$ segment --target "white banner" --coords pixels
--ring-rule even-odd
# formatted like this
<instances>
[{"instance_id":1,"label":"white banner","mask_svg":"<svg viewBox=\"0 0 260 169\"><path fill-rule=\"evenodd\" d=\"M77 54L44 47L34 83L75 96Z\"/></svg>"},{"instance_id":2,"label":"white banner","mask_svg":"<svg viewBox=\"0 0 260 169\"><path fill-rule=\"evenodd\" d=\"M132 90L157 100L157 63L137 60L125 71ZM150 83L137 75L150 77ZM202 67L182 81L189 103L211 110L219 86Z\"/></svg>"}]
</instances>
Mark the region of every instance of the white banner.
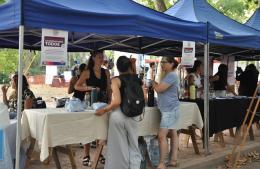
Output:
<instances>
[{"instance_id":1,"label":"white banner","mask_svg":"<svg viewBox=\"0 0 260 169\"><path fill-rule=\"evenodd\" d=\"M181 61L181 65L185 67L193 67L195 59L195 42L187 41L183 41L182 56Z\"/></svg>"},{"instance_id":2,"label":"white banner","mask_svg":"<svg viewBox=\"0 0 260 169\"><path fill-rule=\"evenodd\" d=\"M68 37L68 33L67 31L63 31L50 29L42 29L41 57L41 64L44 65L50 65L65 66L67 63L67 55Z\"/></svg>"},{"instance_id":3,"label":"white banner","mask_svg":"<svg viewBox=\"0 0 260 169\"><path fill-rule=\"evenodd\" d=\"M224 56L222 63L227 65L228 67L228 84L230 85L234 85L236 80L235 77L235 57L233 56Z\"/></svg>"},{"instance_id":4,"label":"white banner","mask_svg":"<svg viewBox=\"0 0 260 169\"><path fill-rule=\"evenodd\" d=\"M46 71L45 80L45 84L52 84L53 78L53 77L58 75L58 71L57 66L46 65Z\"/></svg>"}]
</instances>

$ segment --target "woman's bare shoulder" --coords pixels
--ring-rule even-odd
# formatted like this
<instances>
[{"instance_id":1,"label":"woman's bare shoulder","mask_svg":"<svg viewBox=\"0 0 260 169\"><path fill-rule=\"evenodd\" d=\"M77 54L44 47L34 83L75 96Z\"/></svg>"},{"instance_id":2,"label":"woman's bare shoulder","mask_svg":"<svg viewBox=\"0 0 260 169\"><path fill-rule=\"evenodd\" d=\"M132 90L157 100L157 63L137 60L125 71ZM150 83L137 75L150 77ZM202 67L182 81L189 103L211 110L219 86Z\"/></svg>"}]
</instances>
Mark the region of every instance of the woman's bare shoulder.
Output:
<instances>
[{"instance_id":1,"label":"woman's bare shoulder","mask_svg":"<svg viewBox=\"0 0 260 169\"><path fill-rule=\"evenodd\" d=\"M112 84L115 84L119 86L121 85L121 81L120 81L119 77L113 77L111 80Z\"/></svg>"}]
</instances>

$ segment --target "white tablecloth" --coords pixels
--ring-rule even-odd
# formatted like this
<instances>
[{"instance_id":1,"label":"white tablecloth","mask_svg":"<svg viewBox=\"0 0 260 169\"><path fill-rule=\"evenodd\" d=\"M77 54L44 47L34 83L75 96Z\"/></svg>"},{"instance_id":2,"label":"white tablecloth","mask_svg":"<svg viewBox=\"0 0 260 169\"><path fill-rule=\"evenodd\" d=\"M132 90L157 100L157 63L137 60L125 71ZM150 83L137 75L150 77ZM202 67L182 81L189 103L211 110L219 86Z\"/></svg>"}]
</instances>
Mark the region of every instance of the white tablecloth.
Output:
<instances>
[{"instance_id":1,"label":"white tablecloth","mask_svg":"<svg viewBox=\"0 0 260 169\"><path fill-rule=\"evenodd\" d=\"M16 152L16 129L17 121L15 120L11 120L10 123L11 124L7 126L3 129L4 133L4 159L2 160L0 160L0 169L12 169L14 168L14 164L13 163L15 158ZM20 168L24 168L25 162L25 153L22 148L20 151Z\"/></svg>"},{"instance_id":2,"label":"white tablecloth","mask_svg":"<svg viewBox=\"0 0 260 169\"><path fill-rule=\"evenodd\" d=\"M41 161L45 160L49 156L48 147L54 147L59 145L63 145L79 143L85 143L90 142L96 139L106 139L107 136L108 116L106 115L99 117L94 115L94 110L83 112L67 112L62 108L49 108L45 109L35 109L25 110L23 114L22 121L22 140L30 136L36 139L39 147L41 151L40 157Z\"/></svg>"},{"instance_id":3,"label":"white tablecloth","mask_svg":"<svg viewBox=\"0 0 260 169\"><path fill-rule=\"evenodd\" d=\"M105 140L107 137L108 119L108 115L100 116L102 117L95 116L93 110L89 110L85 112L66 112L65 109L49 108L45 109L35 109L25 110L22 119L22 140L30 136L34 138L38 141L39 147L41 151L40 157L41 161L45 160L49 156L48 147L54 147L60 145L72 144L81 143L85 143L90 142L96 139L101 139ZM181 102L180 112L179 128L184 128L184 129L193 124L197 125L198 129L203 127L203 123L200 112L196 104L196 103ZM160 117L160 113L156 107L146 107L145 115L144 120L139 123L139 128L138 133L140 136L153 135L157 134L159 127Z\"/></svg>"},{"instance_id":4,"label":"white tablecloth","mask_svg":"<svg viewBox=\"0 0 260 169\"><path fill-rule=\"evenodd\" d=\"M203 128L203 122L200 111L196 103L186 102L180 102L180 118L177 125L179 130L180 129L187 129L189 126L194 125L201 129ZM141 136L154 135L158 133L158 131L160 124L160 114L158 108L154 107L146 107L145 112L145 116L144 120L140 122L139 129L139 136Z\"/></svg>"}]
</instances>

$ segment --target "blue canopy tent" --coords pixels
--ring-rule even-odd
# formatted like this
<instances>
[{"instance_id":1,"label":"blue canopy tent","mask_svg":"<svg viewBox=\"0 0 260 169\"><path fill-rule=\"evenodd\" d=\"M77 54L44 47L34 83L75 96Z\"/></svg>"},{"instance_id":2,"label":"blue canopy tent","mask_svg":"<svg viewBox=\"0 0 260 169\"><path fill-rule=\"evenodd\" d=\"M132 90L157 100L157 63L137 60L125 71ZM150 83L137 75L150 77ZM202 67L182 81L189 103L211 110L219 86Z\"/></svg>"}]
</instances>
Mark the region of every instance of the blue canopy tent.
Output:
<instances>
[{"instance_id":1,"label":"blue canopy tent","mask_svg":"<svg viewBox=\"0 0 260 169\"><path fill-rule=\"evenodd\" d=\"M23 0L22 11L18 8L21 4L20 0L11 0L0 7L1 14L0 19L0 47L18 48L18 26L21 21L26 26L24 37L24 47L27 49L40 49L41 45L41 28L47 28L65 30L69 31L69 51L89 51L98 49L117 50L129 52L144 53L148 53L153 52L153 55L160 55L174 52L177 45L176 41L190 40L198 42L206 42L206 25L202 23L197 23L181 20L150 9L136 3L131 0L78 0L74 1L64 0L50 0L46 1L36 0Z\"/></svg>"},{"instance_id":2,"label":"blue canopy tent","mask_svg":"<svg viewBox=\"0 0 260 169\"><path fill-rule=\"evenodd\" d=\"M254 13L245 24L248 26L249 26L256 29L260 31L260 9L258 8Z\"/></svg>"},{"instance_id":3,"label":"blue canopy tent","mask_svg":"<svg viewBox=\"0 0 260 169\"><path fill-rule=\"evenodd\" d=\"M210 50L212 54L223 55L221 54L227 55L231 55L242 54L247 51L253 49L260 49L260 32L254 29L242 24L235 21L229 18L218 11L209 4L204 0L179 0L172 8L168 9L165 13L188 21L208 23L208 41L211 45ZM230 46L233 48L222 47L224 46ZM246 50L240 48L246 48Z\"/></svg>"},{"instance_id":4,"label":"blue canopy tent","mask_svg":"<svg viewBox=\"0 0 260 169\"><path fill-rule=\"evenodd\" d=\"M40 49L41 41L41 29L44 28L56 29L69 31L69 51L90 51L100 49L106 49L140 53L144 53L155 52L152 54L163 54L163 51L171 52L175 50L176 41L181 41L185 40L207 43L206 24L202 23L196 23L175 18L155 11L138 4L130 0L76 0L72 1L68 0L10 0L5 3L0 5L0 9L1 13L0 18L0 48L19 48L19 66L18 103L17 147L20 147L20 130L21 100L22 93L21 89L22 83L22 57L23 49ZM19 159L19 148L17 148L16 159ZM19 160L16 160L16 168L19 168Z\"/></svg>"}]
</instances>

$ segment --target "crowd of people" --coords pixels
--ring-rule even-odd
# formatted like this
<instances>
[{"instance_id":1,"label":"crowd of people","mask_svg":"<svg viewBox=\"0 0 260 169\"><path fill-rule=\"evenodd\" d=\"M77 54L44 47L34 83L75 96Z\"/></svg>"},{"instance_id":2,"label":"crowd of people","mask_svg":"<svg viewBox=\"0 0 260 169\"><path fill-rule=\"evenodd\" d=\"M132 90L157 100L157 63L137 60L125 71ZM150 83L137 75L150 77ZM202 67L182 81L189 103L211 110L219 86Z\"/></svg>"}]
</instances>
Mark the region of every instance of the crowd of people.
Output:
<instances>
[{"instance_id":1,"label":"crowd of people","mask_svg":"<svg viewBox=\"0 0 260 169\"><path fill-rule=\"evenodd\" d=\"M161 61L161 68L165 75L163 79L159 83L155 82L155 64L151 62L150 68L147 74L146 84L143 79L139 79L135 69L135 62L126 56L122 56L118 58L116 65L119 72L119 76L112 78L108 69L106 69L107 64L104 60L104 55L103 51L93 51L87 64L83 62L80 66L73 69L73 75L68 88L68 94L72 94L76 98L82 101L86 100L86 94L88 95L94 90L98 91L97 101L107 103L107 106L97 110L95 114L99 117L109 112L109 120L107 144L107 153L106 160L102 154L99 159L105 165L105 169L125 168L136 169L140 169L141 155L138 146L138 136L136 131L138 123L137 117L129 117L123 112L122 105L123 101L127 96L126 83L134 83L143 89L143 99L147 98L144 86L152 86L153 90L157 93L158 103L158 107L161 113L161 120L158 135L160 154L160 160L157 169L164 169L168 166L174 167L178 166L178 137L176 124L179 119L180 109L179 97L180 81L178 74L178 62L172 57L164 57ZM240 82L238 93L239 95L252 96L255 90L258 80L258 71L254 65L250 63L244 71L237 69L236 76L236 80ZM225 96L229 85L227 80L228 74L228 66L222 63L218 68L218 72L209 78L210 82L214 89L215 95L221 97ZM194 64L193 68L187 70L188 74L186 78L187 81L186 88L192 85L196 86L198 98L203 96L203 84L202 80L203 72L203 63L197 59ZM11 84L13 91L11 95L7 98L7 93L9 86L5 85L2 87L3 97L3 102L8 106L10 114L10 118L16 118L17 107L18 77L16 73L12 78ZM33 92L29 89L29 85L25 76L23 76L22 95L22 110L33 108L33 102L35 99ZM89 143L84 146L84 152L83 165L87 166L91 166L90 147ZM168 153L168 136L170 139L170 146L169 161L165 163L166 156ZM126 82L121 79L129 79Z\"/></svg>"}]
</instances>

